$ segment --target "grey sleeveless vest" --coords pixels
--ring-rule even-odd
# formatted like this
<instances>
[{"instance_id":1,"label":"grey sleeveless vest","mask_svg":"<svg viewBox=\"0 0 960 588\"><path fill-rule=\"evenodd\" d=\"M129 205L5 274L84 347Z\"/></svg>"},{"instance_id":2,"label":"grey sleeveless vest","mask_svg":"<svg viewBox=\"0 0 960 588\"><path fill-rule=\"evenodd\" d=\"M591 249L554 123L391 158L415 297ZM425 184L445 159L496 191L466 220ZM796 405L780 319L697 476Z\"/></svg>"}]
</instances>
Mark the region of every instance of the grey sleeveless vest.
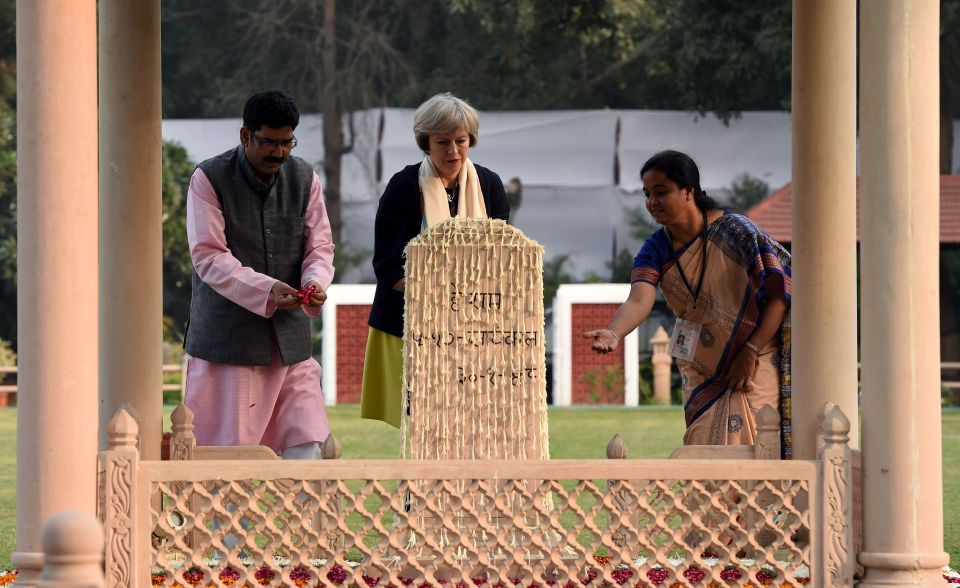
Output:
<instances>
[{"instance_id":1,"label":"grey sleeveless vest","mask_svg":"<svg viewBox=\"0 0 960 588\"><path fill-rule=\"evenodd\" d=\"M309 201L313 170L309 164L300 158L292 157L286 161L270 187L258 180L244 154L242 145L199 164L215 190L223 211L227 246L241 264L299 289L304 245L304 218ZM210 361L239 365L271 365L272 341L276 340L284 364L289 365L310 358L312 346L310 318L299 310L277 310L271 318L264 318L245 309L217 293L194 273L192 277L192 297L185 343L186 351L193 356Z\"/></svg>"}]
</instances>

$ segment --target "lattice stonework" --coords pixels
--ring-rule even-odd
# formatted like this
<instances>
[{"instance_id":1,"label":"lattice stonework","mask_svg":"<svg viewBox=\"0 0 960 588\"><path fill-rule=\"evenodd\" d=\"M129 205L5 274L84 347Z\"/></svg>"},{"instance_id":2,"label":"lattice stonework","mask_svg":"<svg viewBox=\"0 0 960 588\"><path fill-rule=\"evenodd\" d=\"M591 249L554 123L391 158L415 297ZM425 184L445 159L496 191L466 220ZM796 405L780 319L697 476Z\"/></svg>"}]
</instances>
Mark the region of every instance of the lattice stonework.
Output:
<instances>
[{"instance_id":1,"label":"lattice stonework","mask_svg":"<svg viewBox=\"0 0 960 588\"><path fill-rule=\"evenodd\" d=\"M652 586L799 586L808 582L811 563L810 537L815 533L810 496L816 477L813 465L797 463L764 474L763 464L736 472L753 480L692 480L682 475L686 465L705 466L707 462L660 465L656 462L426 462L396 461L377 464L345 461L334 465L277 463L264 472L264 466L217 470L230 473L209 478L212 462L188 462L151 479L153 577L157 585L240 586L358 586L453 588ZM345 478L363 467L365 480Z\"/></svg>"},{"instance_id":2,"label":"lattice stonework","mask_svg":"<svg viewBox=\"0 0 960 588\"><path fill-rule=\"evenodd\" d=\"M545 459L549 455L547 426L545 356L542 284L542 247L500 220L455 218L438 225L409 243L406 253L404 376L409 392L409 417L404 424L404 444L414 459Z\"/></svg>"}]
</instances>

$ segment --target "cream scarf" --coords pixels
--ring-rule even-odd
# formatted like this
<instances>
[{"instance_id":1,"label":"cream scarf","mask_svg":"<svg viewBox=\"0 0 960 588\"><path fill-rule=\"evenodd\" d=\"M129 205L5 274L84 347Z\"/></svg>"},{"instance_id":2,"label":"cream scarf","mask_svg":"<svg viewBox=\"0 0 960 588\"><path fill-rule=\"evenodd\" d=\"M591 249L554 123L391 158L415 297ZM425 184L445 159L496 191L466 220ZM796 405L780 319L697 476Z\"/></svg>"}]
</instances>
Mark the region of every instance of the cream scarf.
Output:
<instances>
[{"instance_id":1,"label":"cream scarf","mask_svg":"<svg viewBox=\"0 0 960 588\"><path fill-rule=\"evenodd\" d=\"M445 220L451 218L447 196L443 183L436 171L429 156L425 156L419 170L419 181L423 199L426 222L426 227L431 227ZM476 168L470 159L466 158L459 174L459 196L457 214L457 218L470 217L487 218L482 191L479 184Z\"/></svg>"}]
</instances>

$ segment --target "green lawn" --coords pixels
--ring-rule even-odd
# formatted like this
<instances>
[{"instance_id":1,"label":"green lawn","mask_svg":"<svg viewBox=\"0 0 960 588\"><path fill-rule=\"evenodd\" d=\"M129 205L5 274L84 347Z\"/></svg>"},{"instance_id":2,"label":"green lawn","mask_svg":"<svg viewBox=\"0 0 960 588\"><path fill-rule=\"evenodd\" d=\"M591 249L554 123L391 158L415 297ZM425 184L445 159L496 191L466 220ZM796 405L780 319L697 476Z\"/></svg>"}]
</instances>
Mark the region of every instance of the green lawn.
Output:
<instances>
[{"instance_id":1,"label":"green lawn","mask_svg":"<svg viewBox=\"0 0 960 588\"><path fill-rule=\"evenodd\" d=\"M16 481L16 409L8 408L0 408L0 570L10 569L10 556L15 548L15 530L16 516L15 511Z\"/></svg>"},{"instance_id":2,"label":"green lawn","mask_svg":"<svg viewBox=\"0 0 960 588\"><path fill-rule=\"evenodd\" d=\"M604 458L606 445L615 432L624 438L631 458L664 458L680 443L683 430L683 419L679 408L644 407L637 409L594 408L558 408L550 410L550 445L552 458ZM397 458L399 435L396 429L379 422L359 420L357 405L342 405L328 409L332 428L343 445L343 458ZM944 547L950 553L952 563L960 562L960 410L946 409L943 414ZM16 409L2 408L0 412L0 569L8 568L11 554L15 547L15 485Z\"/></svg>"},{"instance_id":3,"label":"green lawn","mask_svg":"<svg viewBox=\"0 0 960 588\"><path fill-rule=\"evenodd\" d=\"M943 463L942 461L943 477L944 528L944 548L950 555L950 562L955 568L960 566L960 409L944 409L942 423Z\"/></svg>"}]
</instances>

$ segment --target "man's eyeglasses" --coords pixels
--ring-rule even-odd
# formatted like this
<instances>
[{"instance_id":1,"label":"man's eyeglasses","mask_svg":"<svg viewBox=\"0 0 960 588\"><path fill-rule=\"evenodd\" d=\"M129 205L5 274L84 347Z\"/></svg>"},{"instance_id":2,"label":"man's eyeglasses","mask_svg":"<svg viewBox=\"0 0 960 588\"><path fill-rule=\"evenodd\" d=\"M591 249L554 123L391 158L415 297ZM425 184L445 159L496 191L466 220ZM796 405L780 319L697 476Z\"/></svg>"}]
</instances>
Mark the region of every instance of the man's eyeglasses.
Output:
<instances>
[{"instance_id":1,"label":"man's eyeglasses","mask_svg":"<svg viewBox=\"0 0 960 588\"><path fill-rule=\"evenodd\" d=\"M299 141L295 136L290 139L279 141L272 139L258 136L255 132L251 130L250 134L256 144L260 149L272 151L279 147L288 152L297 146Z\"/></svg>"}]
</instances>

